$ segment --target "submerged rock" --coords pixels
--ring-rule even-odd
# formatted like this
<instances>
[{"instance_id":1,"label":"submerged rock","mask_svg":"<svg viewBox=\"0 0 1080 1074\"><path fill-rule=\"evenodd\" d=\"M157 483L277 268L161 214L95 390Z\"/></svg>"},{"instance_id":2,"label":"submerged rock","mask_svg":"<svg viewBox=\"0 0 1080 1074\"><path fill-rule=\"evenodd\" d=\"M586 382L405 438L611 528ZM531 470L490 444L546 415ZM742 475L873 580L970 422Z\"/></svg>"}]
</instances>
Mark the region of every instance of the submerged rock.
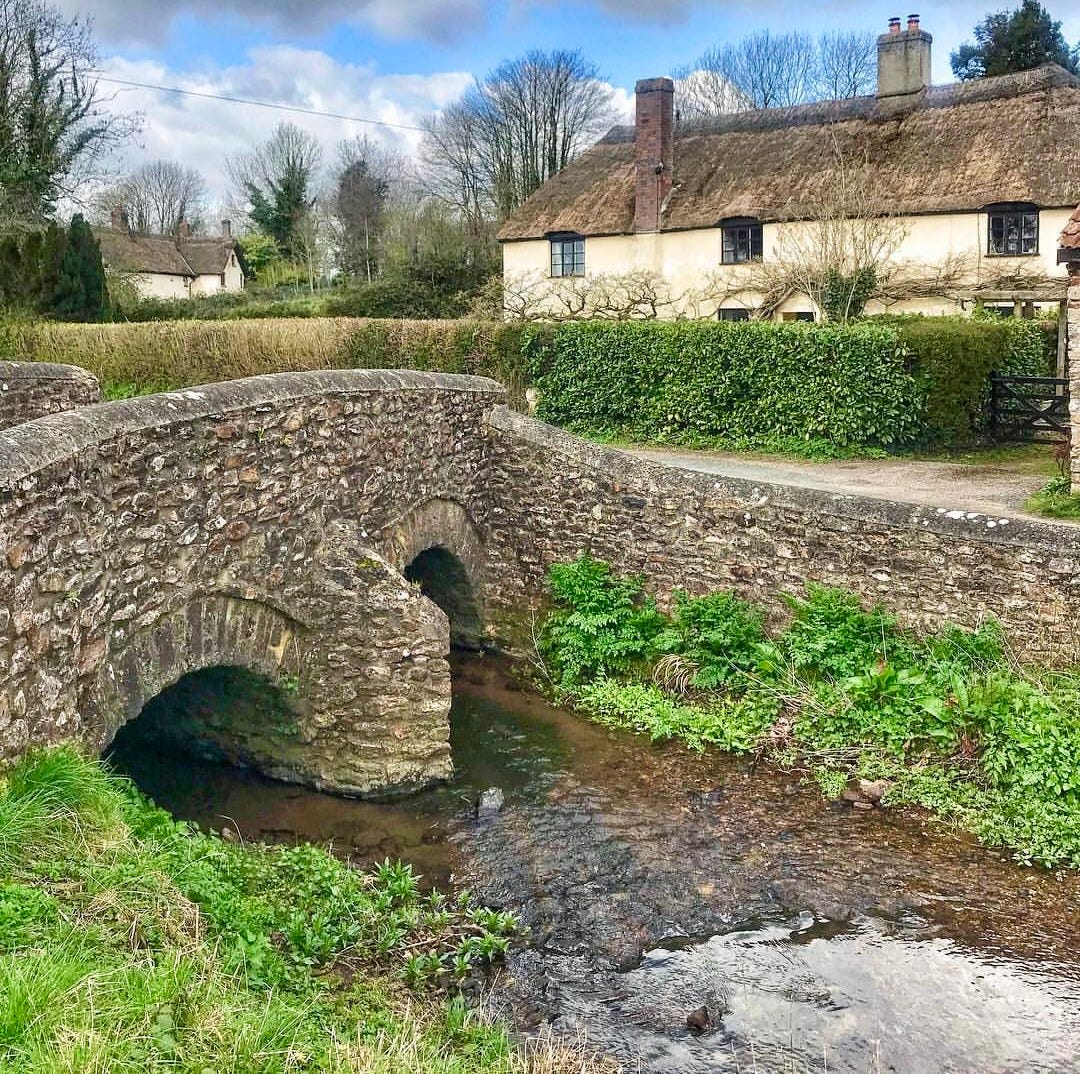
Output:
<instances>
[{"instance_id":1,"label":"submerged rock","mask_svg":"<svg viewBox=\"0 0 1080 1074\"><path fill-rule=\"evenodd\" d=\"M699 1034L703 1033L710 1028L712 1021L707 1007L703 1006L688 1014L686 1020L687 1027L692 1033Z\"/></svg>"},{"instance_id":2,"label":"submerged rock","mask_svg":"<svg viewBox=\"0 0 1080 1074\"><path fill-rule=\"evenodd\" d=\"M502 811L505 805L505 796L500 788L489 788L481 794L477 807L477 816L482 818L495 816Z\"/></svg>"}]
</instances>

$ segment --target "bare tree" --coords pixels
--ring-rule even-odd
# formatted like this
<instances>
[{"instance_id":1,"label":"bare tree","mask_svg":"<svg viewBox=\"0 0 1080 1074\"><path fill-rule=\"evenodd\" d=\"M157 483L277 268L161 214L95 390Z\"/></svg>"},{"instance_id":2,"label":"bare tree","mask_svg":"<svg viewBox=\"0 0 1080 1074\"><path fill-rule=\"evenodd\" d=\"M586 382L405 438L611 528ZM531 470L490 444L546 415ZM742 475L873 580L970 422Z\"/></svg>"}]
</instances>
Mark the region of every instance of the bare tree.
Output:
<instances>
[{"instance_id":1,"label":"bare tree","mask_svg":"<svg viewBox=\"0 0 1080 1074\"><path fill-rule=\"evenodd\" d=\"M814 91L818 99L831 100L844 99L868 94L874 90L877 75L876 38L872 33L853 31L840 31L821 34L818 39Z\"/></svg>"},{"instance_id":2,"label":"bare tree","mask_svg":"<svg viewBox=\"0 0 1080 1074\"><path fill-rule=\"evenodd\" d=\"M322 158L321 146L315 136L290 123L280 123L267 141L251 152L227 161L226 166L238 199L247 203L247 215L256 227L274 239L286 257L292 258L297 251L299 230L315 202L315 189Z\"/></svg>"},{"instance_id":3,"label":"bare tree","mask_svg":"<svg viewBox=\"0 0 1080 1074\"><path fill-rule=\"evenodd\" d=\"M600 79L596 68L578 52L561 50L550 53L532 51L523 58L503 63L429 124L423 152L432 191L450 202L469 219L480 223L493 213L502 220L605 131L613 119L612 92Z\"/></svg>"},{"instance_id":4,"label":"bare tree","mask_svg":"<svg viewBox=\"0 0 1080 1074\"><path fill-rule=\"evenodd\" d=\"M135 130L135 121L106 110L93 74L98 60L88 21L80 17L69 19L42 0L0 0L0 222L39 220L50 214L59 200L68 196L75 201L104 155Z\"/></svg>"},{"instance_id":5,"label":"bare tree","mask_svg":"<svg viewBox=\"0 0 1080 1074\"><path fill-rule=\"evenodd\" d=\"M207 194L204 178L197 170L172 161L159 160L141 166L99 197L98 201L102 213L107 215L114 207L126 208L131 225L136 231L164 235L176 235L181 222L187 222L196 233L205 225Z\"/></svg>"},{"instance_id":6,"label":"bare tree","mask_svg":"<svg viewBox=\"0 0 1080 1074\"><path fill-rule=\"evenodd\" d=\"M866 93L876 77L875 40L872 35L853 32L826 33L816 39L805 33L776 34L763 30L728 45L707 50L696 62L676 73L680 83L679 112L690 120L752 108L786 107L816 99L840 99Z\"/></svg>"},{"instance_id":7,"label":"bare tree","mask_svg":"<svg viewBox=\"0 0 1080 1074\"><path fill-rule=\"evenodd\" d=\"M398 151L373 141L365 135L341 142L338 148L337 162L332 178L332 225L338 265L347 275L364 277L370 282L377 273L379 262L379 239L388 200L394 183L400 180L406 170L406 162Z\"/></svg>"}]
</instances>

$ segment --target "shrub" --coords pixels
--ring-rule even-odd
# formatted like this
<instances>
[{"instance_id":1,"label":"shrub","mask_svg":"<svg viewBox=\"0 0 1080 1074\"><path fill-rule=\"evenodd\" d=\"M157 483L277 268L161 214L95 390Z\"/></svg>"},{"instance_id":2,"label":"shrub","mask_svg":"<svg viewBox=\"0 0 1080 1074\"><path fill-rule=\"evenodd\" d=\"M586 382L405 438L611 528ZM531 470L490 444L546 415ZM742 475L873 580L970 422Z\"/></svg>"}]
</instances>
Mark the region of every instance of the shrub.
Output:
<instances>
[{"instance_id":1,"label":"shrub","mask_svg":"<svg viewBox=\"0 0 1080 1074\"><path fill-rule=\"evenodd\" d=\"M970 444L986 434L988 427L988 408L991 373L996 372L1024 375L1048 375L1052 369L1056 336L1040 322L1021 319L983 320L967 317L906 317L893 320L925 398L920 439L931 445Z\"/></svg>"},{"instance_id":2,"label":"shrub","mask_svg":"<svg viewBox=\"0 0 1080 1074\"><path fill-rule=\"evenodd\" d=\"M643 664L654 652L654 643L665 622L653 599L643 596L643 578L617 578L607 564L583 557L572 563L552 566L550 573L550 589L556 608L546 621L540 640L541 653L547 658L560 686L570 687L604 674L629 671Z\"/></svg>"},{"instance_id":3,"label":"shrub","mask_svg":"<svg viewBox=\"0 0 1080 1074\"><path fill-rule=\"evenodd\" d=\"M657 636L655 644L659 651L684 656L696 670L692 685L705 689L713 689L729 681L740 673L756 666L765 640L762 610L728 593L721 592L694 599L681 590L674 593L674 613L671 624Z\"/></svg>"},{"instance_id":4,"label":"shrub","mask_svg":"<svg viewBox=\"0 0 1080 1074\"><path fill-rule=\"evenodd\" d=\"M684 323L572 322L541 330L529 329L524 340L531 372L541 394L540 417L575 429L624 431L643 438L675 441L703 437L752 442L778 438L819 439L841 445L904 444L918 437L922 397L917 381L909 374L895 328L868 324L811 326L756 322L741 324L690 322Z\"/></svg>"}]
</instances>

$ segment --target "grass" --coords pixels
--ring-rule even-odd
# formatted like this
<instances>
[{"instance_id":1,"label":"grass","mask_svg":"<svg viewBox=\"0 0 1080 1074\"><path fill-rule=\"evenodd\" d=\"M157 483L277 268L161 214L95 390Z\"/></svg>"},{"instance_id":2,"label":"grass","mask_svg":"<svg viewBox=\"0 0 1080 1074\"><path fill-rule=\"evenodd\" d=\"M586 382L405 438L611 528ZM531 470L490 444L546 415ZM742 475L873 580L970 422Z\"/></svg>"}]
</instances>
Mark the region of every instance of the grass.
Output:
<instances>
[{"instance_id":1,"label":"grass","mask_svg":"<svg viewBox=\"0 0 1080 1074\"><path fill-rule=\"evenodd\" d=\"M1026 502L1025 509L1034 514L1057 519L1080 519L1080 495L1073 493L1071 489L1071 482L1068 476L1059 474L1048 482Z\"/></svg>"},{"instance_id":2,"label":"grass","mask_svg":"<svg viewBox=\"0 0 1080 1074\"><path fill-rule=\"evenodd\" d=\"M408 867L386 863L372 873L359 872L314 846L272 848L231 844L174 821L141 798L130 785L68 749L31 755L0 786L0 1070L6 1074L143 1074L170 1071L223 1074L389 1072L396 1074L506 1074L614 1070L573 1044L519 1047L495 1019L433 991L426 982L432 975L451 984L463 954L476 966L501 956L513 920L461 900L421 894ZM418 953L427 960L427 971L413 988L406 982Z\"/></svg>"},{"instance_id":3,"label":"grass","mask_svg":"<svg viewBox=\"0 0 1080 1074\"><path fill-rule=\"evenodd\" d=\"M1013 658L996 623L988 622L973 632L945 624L927 637L903 629L881 608L864 609L852 593L811 585L805 597L787 597L793 614L785 630L766 632L764 611L725 592L694 598L676 592L666 613L639 578L619 578L604 564L584 558L551 569L550 583L555 606L539 633L539 660L553 692L597 722L702 749L754 754L803 773L832 798L865 782L882 784L885 804L921 806L994 846L1008 847L1020 863L1080 868L1080 670L1021 667Z\"/></svg>"},{"instance_id":4,"label":"grass","mask_svg":"<svg viewBox=\"0 0 1080 1074\"><path fill-rule=\"evenodd\" d=\"M498 322L467 320L384 320L341 317L240 319L236 320L195 320L100 324L70 324L41 321L0 321L0 357L21 361L48 361L82 366L99 378L107 399L117 399L276 372L360 368L404 368L491 376L503 383L519 405L523 405L526 382L520 345L520 328Z\"/></svg>"}]
</instances>

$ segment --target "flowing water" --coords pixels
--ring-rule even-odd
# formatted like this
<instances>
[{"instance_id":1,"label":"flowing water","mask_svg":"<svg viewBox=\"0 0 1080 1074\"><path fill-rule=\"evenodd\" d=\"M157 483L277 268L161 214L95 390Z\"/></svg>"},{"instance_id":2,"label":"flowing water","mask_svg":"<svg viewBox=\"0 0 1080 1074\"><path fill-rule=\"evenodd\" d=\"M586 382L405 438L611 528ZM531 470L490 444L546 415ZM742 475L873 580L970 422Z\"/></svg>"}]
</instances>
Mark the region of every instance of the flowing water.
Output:
<instances>
[{"instance_id":1,"label":"flowing water","mask_svg":"<svg viewBox=\"0 0 1080 1074\"><path fill-rule=\"evenodd\" d=\"M570 1033L584 1029L593 1045L641 1071L886 1074L1080 1072L1080 875L1023 868L919 816L829 804L797 779L718 754L704 756L596 727L510 688L501 665L477 657L458 668L452 743L458 774L451 785L401 801L377 804L336 798L159 748L137 734L138 720L117 742L112 761L172 813L214 828L234 827L244 839L326 841L359 862L401 857L438 884L470 887L493 905L516 910L530 927L529 942L513 955L503 990L509 1010L525 1028L545 1020ZM476 800L490 786L504 791L505 809L478 818Z\"/></svg>"}]
</instances>

